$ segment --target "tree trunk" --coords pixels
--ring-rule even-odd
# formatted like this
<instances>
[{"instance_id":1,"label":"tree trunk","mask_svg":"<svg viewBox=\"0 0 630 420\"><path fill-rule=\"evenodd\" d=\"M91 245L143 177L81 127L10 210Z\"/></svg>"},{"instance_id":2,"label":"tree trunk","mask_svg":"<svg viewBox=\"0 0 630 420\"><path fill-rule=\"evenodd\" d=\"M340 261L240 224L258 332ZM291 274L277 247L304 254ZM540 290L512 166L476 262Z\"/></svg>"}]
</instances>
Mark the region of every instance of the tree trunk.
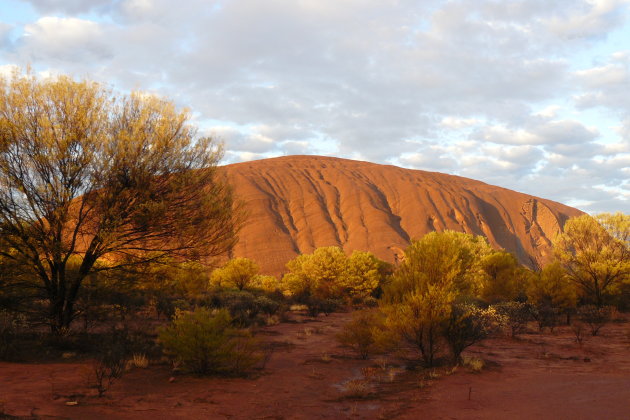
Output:
<instances>
[{"instance_id":1,"label":"tree trunk","mask_svg":"<svg viewBox=\"0 0 630 420\"><path fill-rule=\"evenodd\" d=\"M81 275L73 281L68 280L66 271L62 270L63 275L58 276L58 287L54 294L49 293L49 321L52 335L61 336L67 334L75 317L75 312L74 308L78 295L78 291L82 281Z\"/></svg>"}]
</instances>

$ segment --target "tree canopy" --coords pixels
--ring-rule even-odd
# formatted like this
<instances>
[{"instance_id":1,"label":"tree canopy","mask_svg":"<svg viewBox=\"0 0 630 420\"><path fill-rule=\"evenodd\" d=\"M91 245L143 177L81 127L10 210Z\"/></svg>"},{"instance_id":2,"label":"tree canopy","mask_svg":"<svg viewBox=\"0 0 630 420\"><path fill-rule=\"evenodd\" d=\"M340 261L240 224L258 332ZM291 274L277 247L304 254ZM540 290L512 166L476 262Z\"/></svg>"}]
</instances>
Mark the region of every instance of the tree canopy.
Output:
<instances>
[{"instance_id":1,"label":"tree canopy","mask_svg":"<svg viewBox=\"0 0 630 420\"><path fill-rule=\"evenodd\" d=\"M618 293L623 284L630 282L630 215L616 214L602 214L595 217L585 215L568 220L564 227L564 232L556 239L555 248L556 257L565 269L569 277L580 289L582 298L599 306L604 305L611 295Z\"/></svg>"},{"instance_id":2,"label":"tree canopy","mask_svg":"<svg viewBox=\"0 0 630 420\"><path fill-rule=\"evenodd\" d=\"M100 270L124 267L169 257L184 260L197 260L222 254L235 243L238 211L234 212L231 190L215 170L222 155L221 148L210 138L198 137L186 111L178 111L170 101L139 93L119 97L99 84L87 81L75 81L68 77L39 79L33 75L15 72L11 77L0 77L0 255L37 280L30 284L49 302L47 318L54 332L67 329L75 314L74 304L85 277ZM68 270L71 257L81 260L76 269Z\"/></svg>"},{"instance_id":3,"label":"tree canopy","mask_svg":"<svg viewBox=\"0 0 630 420\"><path fill-rule=\"evenodd\" d=\"M320 299L337 298L364 298L370 295L380 284L384 263L368 252L355 251L349 258L340 247L331 246L316 249L312 254L302 254L287 263L288 272L283 278L284 286L294 295L309 295Z\"/></svg>"},{"instance_id":4,"label":"tree canopy","mask_svg":"<svg viewBox=\"0 0 630 420\"><path fill-rule=\"evenodd\" d=\"M228 261L223 267L215 269L211 275L211 283L217 286L226 287L233 287L242 290L251 286L258 274L259 270L259 266L252 260L245 258L235 258Z\"/></svg>"},{"instance_id":5,"label":"tree canopy","mask_svg":"<svg viewBox=\"0 0 630 420\"><path fill-rule=\"evenodd\" d=\"M443 333L445 324L451 316L451 311L456 299L474 297L479 294L483 286L483 274L480 263L484 256L489 255L492 251L485 238L453 231L431 232L418 240L412 242L405 252L405 257L394 273L391 284L386 290L385 299L388 303L384 308L387 317L386 324L388 328L406 342L419 350L427 367L432 365L440 344L440 337Z\"/></svg>"},{"instance_id":6,"label":"tree canopy","mask_svg":"<svg viewBox=\"0 0 630 420\"><path fill-rule=\"evenodd\" d=\"M482 279L482 272L480 262L483 257L493 252L485 238L468 234L452 231L432 232L413 242L405 251L405 257L401 264L397 267L390 292L391 296L397 295L401 296L409 292L415 291L424 292L430 286L437 286L453 290L458 294L471 296L478 294L483 286Z\"/></svg>"}]
</instances>

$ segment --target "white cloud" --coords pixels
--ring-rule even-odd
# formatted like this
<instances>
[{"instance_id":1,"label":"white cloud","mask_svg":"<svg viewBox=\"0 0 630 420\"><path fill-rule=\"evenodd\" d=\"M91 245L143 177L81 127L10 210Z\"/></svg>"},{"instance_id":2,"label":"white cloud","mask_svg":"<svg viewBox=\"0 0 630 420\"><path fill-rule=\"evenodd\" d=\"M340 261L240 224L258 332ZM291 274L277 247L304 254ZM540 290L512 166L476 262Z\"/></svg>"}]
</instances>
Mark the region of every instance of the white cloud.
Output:
<instances>
[{"instance_id":1,"label":"white cloud","mask_svg":"<svg viewBox=\"0 0 630 420\"><path fill-rule=\"evenodd\" d=\"M570 12L564 16L551 19L548 24L552 31L563 37L570 38L581 38L602 36L612 27L616 26L623 22L627 11L628 0L591 0L578 5L574 8L569 8Z\"/></svg>"},{"instance_id":2,"label":"white cloud","mask_svg":"<svg viewBox=\"0 0 630 420\"><path fill-rule=\"evenodd\" d=\"M542 117L541 114L534 114L530 120L523 124L522 128L509 128L505 126L497 125L484 127L476 132L473 137L490 143L520 145L530 145L579 144L584 148L583 144L591 142L599 136L598 129L591 127L586 127L578 121L570 120L554 120Z\"/></svg>"},{"instance_id":3,"label":"white cloud","mask_svg":"<svg viewBox=\"0 0 630 420\"><path fill-rule=\"evenodd\" d=\"M443 127L451 129L460 129L477 125L483 122L479 119L471 118L462 118L450 116L442 118L440 123Z\"/></svg>"},{"instance_id":4,"label":"white cloud","mask_svg":"<svg viewBox=\"0 0 630 420\"><path fill-rule=\"evenodd\" d=\"M111 6L112 2L111 0L21 0L24 2L29 3L38 10L44 14L53 13L62 13L75 14L86 13L95 10L106 10Z\"/></svg>"},{"instance_id":5,"label":"white cloud","mask_svg":"<svg viewBox=\"0 0 630 420\"><path fill-rule=\"evenodd\" d=\"M21 53L30 59L35 60L68 61L90 59L102 59L111 55L111 51L107 45L103 29L99 23L76 18L62 18L49 16L38 19L35 23L27 24L24 28L24 35L18 41L18 47Z\"/></svg>"},{"instance_id":6,"label":"white cloud","mask_svg":"<svg viewBox=\"0 0 630 420\"><path fill-rule=\"evenodd\" d=\"M127 90L138 89L155 91L193 109L204 132L211 131L226 142L228 163L290 153L331 154L459 174L561 201L582 199L592 208L618 203L617 209L630 211L630 204L617 198L628 174L621 168L630 143L630 53L621 50L604 59L593 56L593 64L579 67L571 60L590 53L618 28L627 25L627 0L516 0L510 1L416 0L276 0L272 1L244 0L219 1L191 0L176 5L170 0L31 0L42 14L36 21L11 32L24 34L9 45L0 43L0 64L33 64L37 70L86 75ZM607 138L609 131L579 114L588 107L603 111L617 127L618 138Z\"/></svg>"}]
</instances>

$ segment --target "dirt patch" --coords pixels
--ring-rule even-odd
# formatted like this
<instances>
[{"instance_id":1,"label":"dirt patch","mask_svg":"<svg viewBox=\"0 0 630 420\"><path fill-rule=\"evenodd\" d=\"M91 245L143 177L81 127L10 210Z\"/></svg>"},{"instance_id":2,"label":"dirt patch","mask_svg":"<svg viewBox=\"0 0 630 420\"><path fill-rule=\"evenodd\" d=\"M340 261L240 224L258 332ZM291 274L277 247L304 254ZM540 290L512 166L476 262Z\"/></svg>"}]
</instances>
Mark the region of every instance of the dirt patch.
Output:
<instances>
[{"instance_id":1,"label":"dirt patch","mask_svg":"<svg viewBox=\"0 0 630 420\"><path fill-rule=\"evenodd\" d=\"M350 351L337 345L334 335L349 318L350 314L333 314L313 321L298 315L294 322L265 328L266 334L259 335L273 350L263 371L251 378L203 378L191 376L174 376L168 365L152 365L146 369L134 369L114 384L104 398L97 398L94 390L88 387L89 363L85 361L33 364L0 363L0 413L23 418L101 419L386 419L450 418L463 419L625 419L630 411L630 323L616 323L605 327L598 337L588 337L581 346L576 344L569 328L559 328L552 334L526 333L518 339L495 338L469 349L465 355L484 359L486 367L479 373L471 373L465 368L437 370L433 372L407 371L394 360L376 357L366 361L356 359Z\"/></svg>"}]
</instances>

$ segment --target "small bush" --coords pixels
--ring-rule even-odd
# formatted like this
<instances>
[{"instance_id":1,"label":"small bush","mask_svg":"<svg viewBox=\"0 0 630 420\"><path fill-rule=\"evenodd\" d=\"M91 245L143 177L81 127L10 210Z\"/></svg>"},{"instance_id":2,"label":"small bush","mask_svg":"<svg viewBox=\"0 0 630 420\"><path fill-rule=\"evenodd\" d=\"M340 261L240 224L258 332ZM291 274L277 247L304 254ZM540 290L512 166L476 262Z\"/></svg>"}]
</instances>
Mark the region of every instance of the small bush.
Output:
<instances>
[{"instance_id":1,"label":"small bush","mask_svg":"<svg viewBox=\"0 0 630 420\"><path fill-rule=\"evenodd\" d=\"M571 325L571 329L575 336L576 342L579 344L581 344L584 338L585 326L581 321L574 321Z\"/></svg>"},{"instance_id":2,"label":"small bush","mask_svg":"<svg viewBox=\"0 0 630 420\"><path fill-rule=\"evenodd\" d=\"M613 310L612 307L598 307L594 305L586 305L578 308L578 316L579 320L587 324L591 331L592 336L596 336L602 327L612 319Z\"/></svg>"},{"instance_id":3,"label":"small bush","mask_svg":"<svg viewBox=\"0 0 630 420\"><path fill-rule=\"evenodd\" d=\"M462 365L470 371L474 373L478 373L482 371L485 365L485 363L482 359L473 357L464 357L462 360Z\"/></svg>"},{"instance_id":4,"label":"small bush","mask_svg":"<svg viewBox=\"0 0 630 420\"><path fill-rule=\"evenodd\" d=\"M552 332L557 325L560 317L560 310L551 306L551 305L543 303L536 306L531 306L531 315L533 319L537 322L540 333L547 327Z\"/></svg>"},{"instance_id":5,"label":"small bush","mask_svg":"<svg viewBox=\"0 0 630 420\"><path fill-rule=\"evenodd\" d=\"M510 331L511 337L515 337L526 330L527 324L532 318L532 314L531 305L526 303L513 301L511 302L501 303L494 306L497 312L505 317L506 323Z\"/></svg>"},{"instance_id":6,"label":"small bush","mask_svg":"<svg viewBox=\"0 0 630 420\"><path fill-rule=\"evenodd\" d=\"M372 352L376 350L377 344L377 337L375 330L383 327L383 319L376 311L362 310L354 313L351 321L344 325L343 330L336 336L339 343L352 349L357 352L362 359L367 359Z\"/></svg>"},{"instance_id":7,"label":"small bush","mask_svg":"<svg viewBox=\"0 0 630 420\"><path fill-rule=\"evenodd\" d=\"M505 317L501 315L493 308L482 309L470 304L453 304L451 310L449 318L445 322L443 332L445 339L449 346L455 363L460 362L461 354L466 348L484 339L505 323Z\"/></svg>"},{"instance_id":8,"label":"small bush","mask_svg":"<svg viewBox=\"0 0 630 420\"><path fill-rule=\"evenodd\" d=\"M356 379L346 382L343 386L343 391L344 397L354 399L358 399L365 398L369 396L372 390L372 385L367 380L363 379Z\"/></svg>"},{"instance_id":9,"label":"small bush","mask_svg":"<svg viewBox=\"0 0 630 420\"><path fill-rule=\"evenodd\" d=\"M130 342L127 331L123 330L113 330L109 335L105 337L101 343L100 350L93 364L93 370L99 397L102 397L115 380L123 376L130 354Z\"/></svg>"},{"instance_id":10,"label":"small bush","mask_svg":"<svg viewBox=\"0 0 630 420\"><path fill-rule=\"evenodd\" d=\"M2 310L0 313L0 360L13 360L17 355L18 351L16 343L22 331L26 325L26 321L25 317L11 312Z\"/></svg>"},{"instance_id":11,"label":"small bush","mask_svg":"<svg viewBox=\"0 0 630 420\"><path fill-rule=\"evenodd\" d=\"M313 317L317 317L321 313L328 315L334 312L340 308L341 304L340 300L332 299L323 299L313 296L308 295L306 296L300 296L298 301L303 304L307 306L307 311L309 316Z\"/></svg>"},{"instance_id":12,"label":"small bush","mask_svg":"<svg viewBox=\"0 0 630 420\"><path fill-rule=\"evenodd\" d=\"M218 310L214 315L208 308L198 308L193 312L187 312L177 311L171 325L159 331L159 340L165 352L181 364L184 369L190 372L200 374L216 374L237 375L242 374L254 366L261 358L257 343L247 331L237 329L232 327L232 318L227 310Z\"/></svg>"},{"instance_id":13,"label":"small bush","mask_svg":"<svg viewBox=\"0 0 630 420\"><path fill-rule=\"evenodd\" d=\"M209 298L205 304L207 306L219 309L223 308L228 310L233 320L233 323L241 327L247 327L251 325L264 325L269 317L276 315L282 317L286 307L282 302L273 299L267 296L260 296L248 291L220 291Z\"/></svg>"},{"instance_id":14,"label":"small bush","mask_svg":"<svg viewBox=\"0 0 630 420\"><path fill-rule=\"evenodd\" d=\"M138 368L144 369L148 367L149 363L149 361L146 355L144 354L139 354L135 353L137 354L133 354L132 358L130 361L132 366Z\"/></svg>"}]
</instances>

